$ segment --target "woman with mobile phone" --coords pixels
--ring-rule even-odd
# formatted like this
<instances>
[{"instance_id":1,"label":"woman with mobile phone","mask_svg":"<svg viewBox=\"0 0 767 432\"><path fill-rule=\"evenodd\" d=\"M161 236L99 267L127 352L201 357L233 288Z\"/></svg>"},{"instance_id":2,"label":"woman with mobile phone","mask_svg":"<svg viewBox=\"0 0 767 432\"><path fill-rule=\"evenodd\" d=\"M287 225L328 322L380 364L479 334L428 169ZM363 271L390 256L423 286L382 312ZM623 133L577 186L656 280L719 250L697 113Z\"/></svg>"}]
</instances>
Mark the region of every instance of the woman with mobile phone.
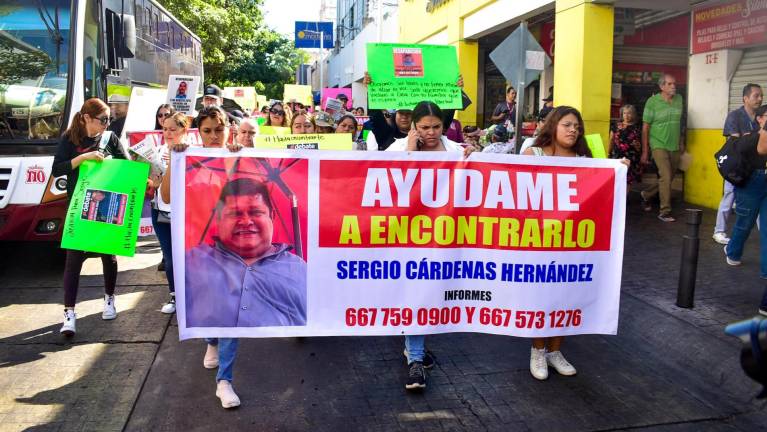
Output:
<instances>
[{"instance_id":1,"label":"woman with mobile phone","mask_svg":"<svg viewBox=\"0 0 767 432\"><path fill-rule=\"evenodd\" d=\"M435 103L428 101L422 101L416 105L412 112L412 127L405 138L396 139L385 151L450 151L461 152L466 157L475 150L470 146L465 148L444 136L443 112ZM421 335L405 336L405 349L404 353L408 362L408 376L405 387L409 391L420 391L426 388L427 375L425 370L434 366L434 358L425 350L425 336Z\"/></svg>"}]
</instances>

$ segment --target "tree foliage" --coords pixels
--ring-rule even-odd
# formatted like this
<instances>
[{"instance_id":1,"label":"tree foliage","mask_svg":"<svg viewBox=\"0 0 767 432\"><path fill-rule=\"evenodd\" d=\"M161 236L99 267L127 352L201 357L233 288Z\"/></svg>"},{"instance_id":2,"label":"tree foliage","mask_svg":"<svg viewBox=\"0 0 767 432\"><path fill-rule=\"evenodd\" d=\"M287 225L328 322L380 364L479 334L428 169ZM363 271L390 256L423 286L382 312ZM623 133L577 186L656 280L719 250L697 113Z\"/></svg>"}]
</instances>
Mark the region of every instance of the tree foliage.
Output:
<instances>
[{"instance_id":1,"label":"tree foliage","mask_svg":"<svg viewBox=\"0 0 767 432\"><path fill-rule=\"evenodd\" d=\"M295 71L301 63L306 62L305 53L294 48L292 41L278 34L265 26L260 8L263 0L159 0L162 5L172 13L192 31L201 38L205 78L206 83L215 83L220 86L254 86L259 93L271 98L281 98L284 84L293 82Z\"/></svg>"}]
</instances>

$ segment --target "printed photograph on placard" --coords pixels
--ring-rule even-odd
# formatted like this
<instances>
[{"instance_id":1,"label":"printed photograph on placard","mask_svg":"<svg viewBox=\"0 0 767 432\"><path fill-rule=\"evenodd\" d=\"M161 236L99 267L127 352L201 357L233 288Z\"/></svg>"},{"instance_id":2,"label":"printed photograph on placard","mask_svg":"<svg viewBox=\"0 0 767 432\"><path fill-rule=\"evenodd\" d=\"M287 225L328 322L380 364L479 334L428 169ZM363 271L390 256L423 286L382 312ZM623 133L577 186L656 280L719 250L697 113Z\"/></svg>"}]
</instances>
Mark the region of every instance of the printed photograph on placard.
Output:
<instances>
[{"instance_id":1,"label":"printed photograph on placard","mask_svg":"<svg viewBox=\"0 0 767 432\"><path fill-rule=\"evenodd\" d=\"M306 284L307 276L306 254L308 190L308 162L304 159L187 157L185 225L185 302L187 327L270 327L303 326L307 324Z\"/></svg>"},{"instance_id":2,"label":"printed photograph on placard","mask_svg":"<svg viewBox=\"0 0 767 432\"><path fill-rule=\"evenodd\" d=\"M424 77L423 58L422 53L420 48L393 48L394 64L395 77Z\"/></svg>"},{"instance_id":3,"label":"printed photograph on placard","mask_svg":"<svg viewBox=\"0 0 767 432\"><path fill-rule=\"evenodd\" d=\"M127 195L125 194L95 189L87 189L84 197L81 218L86 220L100 222L117 225L122 225L124 221L127 199Z\"/></svg>"}]
</instances>

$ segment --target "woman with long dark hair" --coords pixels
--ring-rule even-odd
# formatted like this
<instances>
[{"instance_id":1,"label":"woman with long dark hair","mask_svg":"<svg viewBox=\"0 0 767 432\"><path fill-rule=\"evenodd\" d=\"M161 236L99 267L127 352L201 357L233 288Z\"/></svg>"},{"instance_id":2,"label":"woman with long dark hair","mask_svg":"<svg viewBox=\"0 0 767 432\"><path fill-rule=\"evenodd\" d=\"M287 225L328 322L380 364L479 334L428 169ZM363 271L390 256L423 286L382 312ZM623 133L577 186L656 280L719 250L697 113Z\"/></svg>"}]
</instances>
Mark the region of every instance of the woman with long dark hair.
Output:
<instances>
[{"instance_id":1,"label":"woman with long dark hair","mask_svg":"<svg viewBox=\"0 0 767 432\"><path fill-rule=\"evenodd\" d=\"M158 107L156 112L155 121L155 125L154 130L162 130L163 128L164 120L169 117L175 114L175 109L172 105L168 104L163 104Z\"/></svg>"},{"instance_id":2,"label":"woman with long dark hair","mask_svg":"<svg viewBox=\"0 0 767 432\"><path fill-rule=\"evenodd\" d=\"M80 165L86 161L102 162L106 157L124 158L116 135L106 130L110 122L110 107L99 98L92 98L87 100L75 115L70 126L62 136L59 141L52 168L52 176L67 176L67 195L71 199L78 180ZM76 333L76 322L75 307L81 269L86 256L86 252L75 250L67 250L64 274L64 321L60 333L70 337ZM117 274L117 261L115 255L98 254L102 261L105 287L104 305L102 319L107 320L115 319L117 315L114 296Z\"/></svg>"},{"instance_id":3,"label":"woman with long dark hair","mask_svg":"<svg viewBox=\"0 0 767 432\"><path fill-rule=\"evenodd\" d=\"M581 114L577 109L567 106L559 106L549 113L534 144L524 151L523 155L571 157L593 157L585 139L584 124ZM559 374L567 376L575 375L577 371L564 357L560 350L564 337L559 336L546 338L533 338L530 361L530 372L536 379L543 380L548 379L548 366L553 367ZM630 166L629 161L624 158L621 162Z\"/></svg>"}]
</instances>

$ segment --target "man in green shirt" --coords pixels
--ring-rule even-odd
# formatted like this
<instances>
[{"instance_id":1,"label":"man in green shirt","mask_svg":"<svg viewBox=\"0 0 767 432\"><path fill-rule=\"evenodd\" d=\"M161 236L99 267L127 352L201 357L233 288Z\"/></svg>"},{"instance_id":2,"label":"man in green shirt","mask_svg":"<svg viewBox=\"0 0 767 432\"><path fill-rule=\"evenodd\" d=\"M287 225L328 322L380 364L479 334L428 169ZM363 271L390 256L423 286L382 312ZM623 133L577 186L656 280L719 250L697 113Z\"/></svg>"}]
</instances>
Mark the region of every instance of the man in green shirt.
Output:
<instances>
[{"instance_id":1,"label":"man in green shirt","mask_svg":"<svg viewBox=\"0 0 767 432\"><path fill-rule=\"evenodd\" d=\"M664 74L659 81L660 93L655 95L648 99L645 105L643 117L641 164L649 163L650 149L657 167L659 178L657 183L641 193L643 207L645 211L650 211L652 207L649 200L657 194L660 194L660 209L658 217L661 221L668 222L676 221L671 215L671 183L678 167L680 154L684 152L684 135L682 120L684 108L682 97L676 94L676 80L672 75Z\"/></svg>"}]
</instances>

